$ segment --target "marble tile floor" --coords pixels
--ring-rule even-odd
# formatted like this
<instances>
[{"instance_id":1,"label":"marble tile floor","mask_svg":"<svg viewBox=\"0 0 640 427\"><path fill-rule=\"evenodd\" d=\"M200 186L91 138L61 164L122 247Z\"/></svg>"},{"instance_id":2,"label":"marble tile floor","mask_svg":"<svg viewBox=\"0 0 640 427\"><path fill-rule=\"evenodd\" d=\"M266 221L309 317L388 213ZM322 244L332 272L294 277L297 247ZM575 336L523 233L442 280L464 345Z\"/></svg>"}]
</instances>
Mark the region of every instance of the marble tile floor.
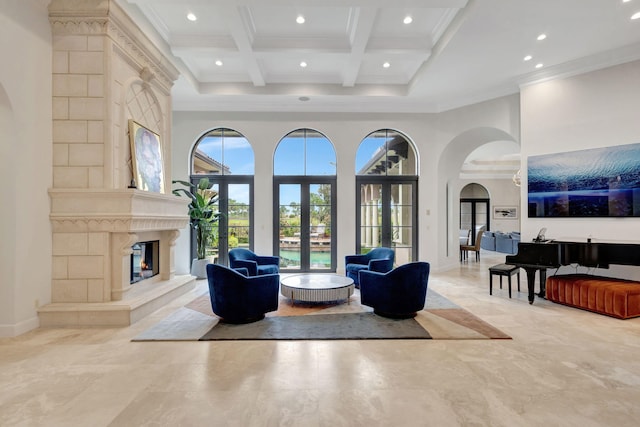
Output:
<instances>
[{"instance_id":1,"label":"marble tile floor","mask_svg":"<svg viewBox=\"0 0 640 427\"><path fill-rule=\"evenodd\" d=\"M130 327L113 329L39 329L15 338L0 339L0 426L424 426L636 426L640 416L640 318L622 321L537 299L531 307L524 292L518 293L514 287L511 300L506 289L494 285L494 296L488 295L488 267L504 260L504 254L483 253L480 263L471 260L448 272L432 273L430 287L512 336L514 340L405 341L155 342L132 343L130 339L206 289L206 282L200 280L196 289Z\"/></svg>"}]
</instances>

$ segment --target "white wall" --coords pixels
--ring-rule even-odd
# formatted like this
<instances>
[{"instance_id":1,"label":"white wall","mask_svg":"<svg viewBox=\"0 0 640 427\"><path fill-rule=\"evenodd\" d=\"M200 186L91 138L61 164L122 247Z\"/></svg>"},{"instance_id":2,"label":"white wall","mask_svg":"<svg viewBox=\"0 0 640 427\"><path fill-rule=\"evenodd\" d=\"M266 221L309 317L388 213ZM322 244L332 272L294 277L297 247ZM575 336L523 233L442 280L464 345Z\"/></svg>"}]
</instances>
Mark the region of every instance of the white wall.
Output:
<instances>
[{"instance_id":1,"label":"white wall","mask_svg":"<svg viewBox=\"0 0 640 427\"><path fill-rule=\"evenodd\" d=\"M482 145L495 141L511 141L519 143L520 126L519 119L519 96L516 94L438 114L438 139L443 146L442 154L439 160L437 173L438 239L430 244L438 244L438 264L441 269L455 268L459 263L459 244L458 235L460 210L459 205L459 196L461 189L469 182L459 179L460 169L469 154Z\"/></svg>"},{"instance_id":2,"label":"white wall","mask_svg":"<svg viewBox=\"0 0 640 427\"><path fill-rule=\"evenodd\" d=\"M526 160L528 156L634 143L640 142L640 121L637 116L640 109L640 61L629 63L569 78L542 83L522 88L521 95L522 156L522 180L526 183ZM640 242L640 218L526 218L526 184L521 191L523 213L522 228L524 240L533 238L541 227L547 227L547 237L556 239L571 238L586 240L591 234L592 239L607 240L622 240L636 243ZM640 276L634 268L634 278Z\"/></svg>"},{"instance_id":3,"label":"white wall","mask_svg":"<svg viewBox=\"0 0 640 427\"><path fill-rule=\"evenodd\" d=\"M389 128L401 131L415 143L421 159L420 165L423 175L434 170L437 153L434 142L433 127L428 125L431 118L423 115L401 115L323 114L229 113L173 112L173 146L172 163L173 179L187 179L189 171L189 155L197 139L208 130L219 127L233 128L243 134L252 145L256 159L254 191L255 225L255 251L267 254L272 253L272 192L273 156L278 142L291 131L303 127L316 129L328 137L336 149L338 192L337 196L338 222L338 236L354 236L349 239L339 238L337 247L339 264L344 255L355 251L355 174L355 156L358 145L369 133L382 128ZM188 234L186 229L177 243L177 272L186 269L188 265ZM422 250L419 257L424 260L431 255L428 250ZM431 192L426 184L419 191Z\"/></svg>"},{"instance_id":4,"label":"white wall","mask_svg":"<svg viewBox=\"0 0 640 427\"><path fill-rule=\"evenodd\" d=\"M14 336L38 326L36 303L43 304L50 302L51 270L51 234L49 218L49 199L47 191L52 181L52 170L51 33L45 1L27 0L23 1L3 1L0 10L0 56L3 60L0 69L0 179L2 188L0 208L2 249L0 269L2 273L0 290L0 336Z\"/></svg>"},{"instance_id":5,"label":"white wall","mask_svg":"<svg viewBox=\"0 0 640 427\"><path fill-rule=\"evenodd\" d=\"M375 130L390 128L404 133L415 143L419 159L419 192L418 197L419 259L430 262L435 270L444 264L458 264L458 249L449 257L441 253L439 242L447 239L447 226L441 226L445 212L445 201L439 198L442 181L438 176L439 171L455 169L456 178L466 156L477 147L490 141L513 138L513 112L518 110L518 96L512 96L443 114L393 114L273 113L232 113L174 112L172 140L173 145L172 162L173 179L187 179L189 171L189 155L197 139L208 130L219 127L231 128L243 134L253 146L256 160L255 178L255 251L267 254L272 253L272 180L273 154L280 139L292 130L304 127L315 129L325 134L334 145L338 161L337 175L338 185L337 203L338 215L338 271L343 271L343 256L355 250L356 207L355 202L355 154L362 139ZM177 273L186 272L190 263L188 229L183 232L176 245ZM469 130L485 127L496 131L490 137L464 140L464 144L455 141L457 136ZM452 141L461 157L451 156L442 163L443 151ZM456 240L458 226L453 230ZM492 126L500 126L501 130L497 131Z\"/></svg>"}]
</instances>

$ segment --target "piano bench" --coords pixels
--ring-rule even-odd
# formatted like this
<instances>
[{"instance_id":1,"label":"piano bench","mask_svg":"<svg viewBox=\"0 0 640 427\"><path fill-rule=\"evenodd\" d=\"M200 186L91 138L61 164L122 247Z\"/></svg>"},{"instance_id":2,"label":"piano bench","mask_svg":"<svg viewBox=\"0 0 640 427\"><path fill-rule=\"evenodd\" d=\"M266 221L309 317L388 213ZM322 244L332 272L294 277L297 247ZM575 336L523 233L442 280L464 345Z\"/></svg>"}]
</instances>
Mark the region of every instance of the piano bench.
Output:
<instances>
[{"instance_id":1,"label":"piano bench","mask_svg":"<svg viewBox=\"0 0 640 427\"><path fill-rule=\"evenodd\" d=\"M490 278L490 295L492 295L493 283L493 275L496 275L500 277L500 289L502 289L502 277L507 275L508 279L509 293L509 298L511 298L511 276L517 273L517 279L518 291L520 291L520 268L516 266L512 265L504 264L499 264L489 268Z\"/></svg>"},{"instance_id":2,"label":"piano bench","mask_svg":"<svg viewBox=\"0 0 640 427\"><path fill-rule=\"evenodd\" d=\"M622 319L626 319L640 316L640 282L622 279L581 274L550 276L546 282L546 298L551 301L570 306Z\"/></svg>"}]
</instances>

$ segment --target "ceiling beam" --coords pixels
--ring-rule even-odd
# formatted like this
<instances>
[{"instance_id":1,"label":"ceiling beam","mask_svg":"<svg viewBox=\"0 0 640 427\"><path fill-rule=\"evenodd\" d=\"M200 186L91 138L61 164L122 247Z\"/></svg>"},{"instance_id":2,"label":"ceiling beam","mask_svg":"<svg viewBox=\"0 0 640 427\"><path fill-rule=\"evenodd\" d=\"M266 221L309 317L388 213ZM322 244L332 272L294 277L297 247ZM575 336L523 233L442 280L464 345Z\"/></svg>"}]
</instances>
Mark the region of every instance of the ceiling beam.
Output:
<instances>
[{"instance_id":1,"label":"ceiling beam","mask_svg":"<svg viewBox=\"0 0 640 427\"><path fill-rule=\"evenodd\" d=\"M243 19L238 1L226 0L228 1L220 3L221 13L228 21L228 27L240 55L245 65L250 78L255 86L266 86L264 75L254 54L252 44L250 15L247 13Z\"/></svg>"},{"instance_id":2,"label":"ceiling beam","mask_svg":"<svg viewBox=\"0 0 640 427\"><path fill-rule=\"evenodd\" d=\"M367 45L374 25L378 10L374 8L363 7L352 9L353 19L353 25L350 33L351 49L351 53L347 62L343 75L343 86L348 87L353 87L357 79Z\"/></svg>"}]
</instances>

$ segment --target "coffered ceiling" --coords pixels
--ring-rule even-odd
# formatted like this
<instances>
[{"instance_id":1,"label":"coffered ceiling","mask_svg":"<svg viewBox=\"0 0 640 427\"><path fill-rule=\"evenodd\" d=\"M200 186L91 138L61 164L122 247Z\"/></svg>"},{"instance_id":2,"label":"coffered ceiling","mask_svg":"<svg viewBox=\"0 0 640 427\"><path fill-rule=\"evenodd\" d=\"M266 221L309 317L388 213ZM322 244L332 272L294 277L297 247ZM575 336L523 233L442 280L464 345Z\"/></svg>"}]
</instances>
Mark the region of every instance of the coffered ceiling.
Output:
<instances>
[{"instance_id":1,"label":"coffered ceiling","mask_svg":"<svg viewBox=\"0 0 640 427\"><path fill-rule=\"evenodd\" d=\"M297 111L436 112L516 92L522 84L579 73L640 58L640 20L629 19L640 10L640 0L250 0L117 0L131 16L170 57L182 73L173 91L174 110L245 111ZM543 41L536 40L541 33L547 35ZM304 23L296 23L298 17L304 17ZM196 17L194 21L188 19L189 12ZM409 24L403 22L406 17L413 19Z\"/></svg>"}]
</instances>

